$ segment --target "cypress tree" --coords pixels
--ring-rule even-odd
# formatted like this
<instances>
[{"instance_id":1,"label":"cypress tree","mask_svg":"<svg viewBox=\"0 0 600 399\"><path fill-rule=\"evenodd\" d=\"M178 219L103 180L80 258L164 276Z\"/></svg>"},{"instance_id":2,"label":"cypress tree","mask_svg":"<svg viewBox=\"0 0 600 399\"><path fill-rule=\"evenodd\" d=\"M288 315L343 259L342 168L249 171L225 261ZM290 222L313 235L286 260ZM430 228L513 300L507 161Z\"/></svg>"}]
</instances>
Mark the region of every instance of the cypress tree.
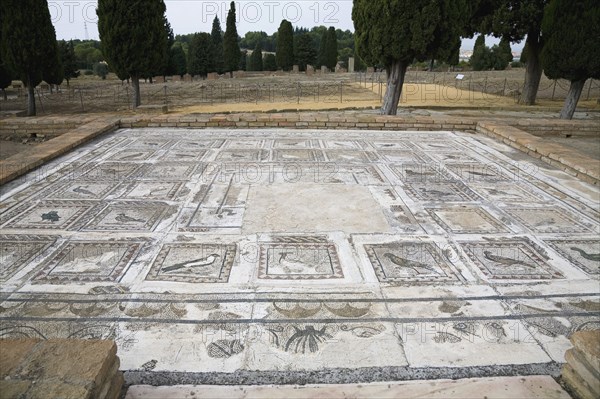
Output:
<instances>
[{"instance_id":1,"label":"cypress tree","mask_svg":"<svg viewBox=\"0 0 600 399\"><path fill-rule=\"evenodd\" d=\"M508 39L503 37L500 42L499 45L499 49L501 50L501 54L502 54L507 63L511 63L514 59L510 42Z\"/></svg>"},{"instance_id":2,"label":"cypress tree","mask_svg":"<svg viewBox=\"0 0 600 399\"><path fill-rule=\"evenodd\" d=\"M541 57L545 73L550 79L567 79L571 82L569 91L560 115L560 119L572 119L586 81L590 78L600 79L600 41L598 37L598 28L600 24L600 3L596 0L551 0L545 12L542 27L544 34L545 45Z\"/></svg>"},{"instance_id":3,"label":"cypress tree","mask_svg":"<svg viewBox=\"0 0 600 399\"><path fill-rule=\"evenodd\" d=\"M224 66L223 53L223 34L218 17L215 16L212 27L211 35L213 46L214 55L213 62L213 70L209 72L216 72L222 75Z\"/></svg>"},{"instance_id":4,"label":"cypress tree","mask_svg":"<svg viewBox=\"0 0 600 399\"><path fill-rule=\"evenodd\" d=\"M70 79L79 77L80 74L78 70L75 56L73 43L72 41L68 42L61 40L59 43L59 51L61 56L61 60L63 67L64 77L67 82L67 86L69 87Z\"/></svg>"},{"instance_id":5,"label":"cypress tree","mask_svg":"<svg viewBox=\"0 0 600 399\"><path fill-rule=\"evenodd\" d=\"M527 62L528 46L526 42L521 53L520 62L525 65L526 65L528 61Z\"/></svg>"},{"instance_id":6,"label":"cypress tree","mask_svg":"<svg viewBox=\"0 0 600 399\"><path fill-rule=\"evenodd\" d=\"M291 71L294 61L293 32L293 28L291 23L284 19L281 23L278 30L276 50L276 54L277 66L285 71Z\"/></svg>"},{"instance_id":7,"label":"cypress tree","mask_svg":"<svg viewBox=\"0 0 600 399\"><path fill-rule=\"evenodd\" d=\"M322 33L320 42L318 55L317 60L319 69L327 64L327 47L328 49L327 43L328 35L327 30L326 30Z\"/></svg>"},{"instance_id":8,"label":"cypress tree","mask_svg":"<svg viewBox=\"0 0 600 399\"><path fill-rule=\"evenodd\" d=\"M241 50L240 53L239 61L238 70L243 71L247 71L248 54L247 50Z\"/></svg>"},{"instance_id":9,"label":"cypress tree","mask_svg":"<svg viewBox=\"0 0 600 399\"><path fill-rule=\"evenodd\" d=\"M262 47L260 43L261 42L257 42L256 46L253 51L251 57L250 56L249 70L254 71L263 71L263 62Z\"/></svg>"},{"instance_id":10,"label":"cypress tree","mask_svg":"<svg viewBox=\"0 0 600 399\"><path fill-rule=\"evenodd\" d=\"M134 108L141 105L139 78L150 75L164 65L168 39L165 33L165 16L166 7L163 0L137 0L134 7L131 3L121 0L99 0L97 9L98 23L102 52L111 67L120 77L130 76L133 86L133 104Z\"/></svg>"},{"instance_id":11,"label":"cypress tree","mask_svg":"<svg viewBox=\"0 0 600 399\"><path fill-rule=\"evenodd\" d=\"M471 58L470 59L470 63L474 71L481 71L486 70L490 68L491 50L485 45L485 35L481 34L476 40Z\"/></svg>"},{"instance_id":12,"label":"cypress tree","mask_svg":"<svg viewBox=\"0 0 600 399\"><path fill-rule=\"evenodd\" d=\"M0 91L1 89L3 94L3 98L6 102L7 96L5 89L11 85L13 78L13 74L4 62L3 64L1 50L0 53ZM0 43L2 43L1 30L0 28Z\"/></svg>"},{"instance_id":13,"label":"cypress tree","mask_svg":"<svg viewBox=\"0 0 600 399\"><path fill-rule=\"evenodd\" d=\"M2 53L2 58L10 70L14 72L16 78L20 79L28 90L28 99L27 116L36 116L36 109L34 89L42 80L43 71L48 69L48 60L53 60L56 55L56 37L46 0L3 0L0 25L2 42L0 45Z\"/></svg>"},{"instance_id":14,"label":"cypress tree","mask_svg":"<svg viewBox=\"0 0 600 399\"><path fill-rule=\"evenodd\" d=\"M206 78L211 63L212 55L212 37L207 33L196 33L194 36L190 44L188 56L188 73L193 76L201 76L202 78Z\"/></svg>"},{"instance_id":15,"label":"cypress tree","mask_svg":"<svg viewBox=\"0 0 600 399\"><path fill-rule=\"evenodd\" d=\"M266 71L275 71L277 70L277 66L276 57L274 54L270 53L265 55L263 63L263 69Z\"/></svg>"},{"instance_id":16,"label":"cypress tree","mask_svg":"<svg viewBox=\"0 0 600 399\"><path fill-rule=\"evenodd\" d=\"M307 65L315 65L317 55L312 38L308 33L303 33L298 36L297 40L297 44L295 47L296 53L295 57L296 63L301 71L305 71Z\"/></svg>"},{"instance_id":17,"label":"cypress tree","mask_svg":"<svg viewBox=\"0 0 600 399\"><path fill-rule=\"evenodd\" d=\"M325 65L331 70L335 70L337 63L338 54L337 43L337 39L336 32L334 27L329 27L327 32L327 36L325 52Z\"/></svg>"},{"instance_id":18,"label":"cypress tree","mask_svg":"<svg viewBox=\"0 0 600 399\"><path fill-rule=\"evenodd\" d=\"M236 15L235 4L232 0L228 14L226 24L226 29L223 41L224 72L229 72L231 77L233 77L233 71L238 69L240 61L240 49L238 43L238 36L236 26Z\"/></svg>"},{"instance_id":19,"label":"cypress tree","mask_svg":"<svg viewBox=\"0 0 600 399\"><path fill-rule=\"evenodd\" d=\"M377 1L367 0L354 0L352 14L355 30L355 38L358 54L371 65L381 64L385 66L387 74L387 88L382 107L382 114L396 114L407 68L416 59L425 60L435 51L437 35L443 34L453 38L461 36L465 26L464 19L468 12L467 3L462 0L381 0ZM455 6L456 10L444 12Z\"/></svg>"},{"instance_id":20,"label":"cypress tree","mask_svg":"<svg viewBox=\"0 0 600 399\"><path fill-rule=\"evenodd\" d=\"M180 76L182 78L187 72L187 61L185 53L182 46L180 42L176 42L171 49L170 54L171 52L170 58L171 64L170 71L172 74Z\"/></svg>"}]
</instances>

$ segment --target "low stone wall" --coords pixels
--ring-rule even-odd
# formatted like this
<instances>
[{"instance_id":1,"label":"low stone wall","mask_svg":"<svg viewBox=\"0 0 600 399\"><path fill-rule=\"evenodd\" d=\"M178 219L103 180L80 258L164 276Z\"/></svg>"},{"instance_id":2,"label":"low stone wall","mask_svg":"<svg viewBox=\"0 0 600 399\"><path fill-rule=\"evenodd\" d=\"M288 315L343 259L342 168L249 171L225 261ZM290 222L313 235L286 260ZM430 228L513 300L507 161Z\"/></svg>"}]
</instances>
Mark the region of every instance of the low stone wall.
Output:
<instances>
[{"instance_id":1,"label":"low stone wall","mask_svg":"<svg viewBox=\"0 0 600 399\"><path fill-rule=\"evenodd\" d=\"M594 399L600 397L600 330L582 331L574 333L571 337L570 340L574 347L566 352L565 357L566 363L563 367L562 376L563 381L574 394L575 398L588 399Z\"/></svg>"},{"instance_id":2,"label":"low stone wall","mask_svg":"<svg viewBox=\"0 0 600 399\"><path fill-rule=\"evenodd\" d=\"M33 137L42 137L47 139L51 139L59 136L78 127L88 123L99 117L97 116L53 116L51 117L21 118L8 118L0 121L0 140L7 138L19 140L26 139Z\"/></svg>"},{"instance_id":3,"label":"low stone wall","mask_svg":"<svg viewBox=\"0 0 600 399\"><path fill-rule=\"evenodd\" d=\"M150 117L139 116L122 118L120 123L122 128L157 127L205 128L279 128L308 129L347 129L370 130L416 130L420 131L445 130L474 131L477 125L476 119L445 117L441 118L414 116L385 116L373 114L346 114L342 112L291 112L289 113L251 113L229 114L165 115Z\"/></svg>"},{"instance_id":4,"label":"low stone wall","mask_svg":"<svg viewBox=\"0 0 600 399\"><path fill-rule=\"evenodd\" d=\"M541 120L537 119L519 119L517 120L508 122L509 125L525 131L536 136L551 136L574 137L600 137L600 124L593 121L577 120L551 120L545 119Z\"/></svg>"},{"instance_id":5,"label":"low stone wall","mask_svg":"<svg viewBox=\"0 0 600 399\"><path fill-rule=\"evenodd\" d=\"M528 154L562 170L582 180L592 184L599 185L600 181L600 161L586 156L575 150L555 143L549 142L541 138L528 133L515 127L498 124L494 122L480 122L477 127L477 132L494 138L510 146Z\"/></svg>"},{"instance_id":6,"label":"low stone wall","mask_svg":"<svg viewBox=\"0 0 600 399\"><path fill-rule=\"evenodd\" d=\"M119 370L120 362L118 357L116 344L112 341L60 339L41 340L35 339L24 339L20 340L0 340L0 397L5 398L18 398L41 399L51 398L74 399L118 399L124 382L123 373Z\"/></svg>"}]
</instances>

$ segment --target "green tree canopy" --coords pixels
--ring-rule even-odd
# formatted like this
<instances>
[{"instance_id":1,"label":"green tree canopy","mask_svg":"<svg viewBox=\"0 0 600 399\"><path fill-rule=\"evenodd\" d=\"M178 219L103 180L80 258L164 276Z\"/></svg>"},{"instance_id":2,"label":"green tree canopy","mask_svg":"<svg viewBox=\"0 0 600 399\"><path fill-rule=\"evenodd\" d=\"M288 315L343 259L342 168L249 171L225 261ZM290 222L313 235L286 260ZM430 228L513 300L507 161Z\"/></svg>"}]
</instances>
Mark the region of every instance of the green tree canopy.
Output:
<instances>
[{"instance_id":1,"label":"green tree canopy","mask_svg":"<svg viewBox=\"0 0 600 399\"><path fill-rule=\"evenodd\" d=\"M432 53L436 51L437 36L442 35L449 36L453 43L462 33L465 23L463 19L467 12L467 3L462 0L381 0L376 2L369 0L354 0L352 13L355 29L356 46L359 54L370 65L383 64L387 73L387 88L382 107L382 114L396 114L402 88L407 68L415 59L422 60L429 58Z\"/></svg>"},{"instance_id":2,"label":"green tree canopy","mask_svg":"<svg viewBox=\"0 0 600 399\"><path fill-rule=\"evenodd\" d=\"M210 72L216 72L222 74L224 69L223 42L223 34L220 23L220 20L215 16L212 26L211 35L212 42L213 48L213 58L212 67Z\"/></svg>"},{"instance_id":3,"label":"green tree canopy","mask_svg":"<svg viewBox=\"0 0 600 399\"><path fill-rule=\"evenodd\" d=\"M134 108L141 104L139 81L140 77L151 75L156 71L157 66L164 67L168 38L165 32L165 16L166 7L163 0L136 0L135 5L121 0L98 0L98 26L101 42L102 52L112 69L129 75L134 87L133 104Z\"/></svg>"},{"instance_id":4,"label":"green tree canopy","mask_svg":"<svg viewBox=\"0 0 600 399\"><path fill-rule=\"evenodd\" d=\"M196 33L190 44L188 56L188 73L193 76L200 76L205 78L210 71L210 67L212 58L212 54L213 48L211 35L207 33Z\"/></svg>"},{"instance_id":5,"label":"green tree canopy","mask_svg":"<svg viewBox=\"0 0 600 399\"><path fill-rule=\"evenodd\" d=\"M67 82L68 86L71 79L79 77L80 73L78 70L75 55L73 41L67 42L62 39L59 43L59 50L64 73L64 77Z\"/></svg>"},{"instance_id":6,"label":"green tree canopy","mask_svg":"<svg viewBox=\"0 0 600 399\"><path fill-rule=\"evenodd\" d=\"M23 82L28 90L28 116L34 116L36 112L34 89L42 80L42 75L57 58L56 37L46 0L3 0L0 24L2 42L0 45L2 53L2 58L9 69L14 72L15 76Z\"/></svg>"},{"instance_id":7,"label":"green tree canopy","mask_svg":"<svg viewBox=\"0 0 600 399\"><path fill-rule=\"evenodd\" d=\"M223 41L224 71L225 72L229 72L231 77L233 76L233 71L237 70L240 62L240 49L238 43L238 37L236 25L236 13L235 4L232 0L228 14L226 24L226 29Z\"/></svg>"},{"instance_id":8,"label":"green tree canopy","mask_svg":"<svg viewBox=\"0 0 600 399\"><path fill-rule=\"evenodd\" d=\"M276 71L277 69L277 64L275 54L270 53L265 55L263 63L263 69L266 71Z\"/></svg>"},{"instance_id":9,"label":"green tree canopy","mask_svg":"<svg viewBox=\"0 0 600 399\"><path fill-rule=\"evenodd\" d=\"M257 42L255 47L250 57L248 68L249 71L263 71L263 60L262 47L260 42Z\"/></svg>"},{"instance_id":10,"label":"green tree canopy","mask_svg":"<svg viewBox=\"0 0 600 399\"><path fill-rule=\"evenodd\" d=\"M568 79L572 83L560 116L563 119L572 119L574 113L586 81L590 78L600 79L600 40L598 34L598 28L600 24L600 3L596 0L552 0L546 9L542 25L545 43L541 56L545 74L551 79Z\"/></svg>"},{"instance_id":11,"label":"green tree canopy","mask_svg":"<svg viewBox=\"0 0 600 399\"><path fill-rule=\"evenodd\" d=\"M292 23L284 19L279 26L277 38L276 58L278 67L286 71L291 70L294 62L293 32Z\"/></svg>"},{"instance_id":12,"label":"green tree canopy","mask_svg":"<svg viewBox=\"0 0 600 399\"><path fill-rule=\"evenodd\" d=\"M180 42L175 42L170 51L170 73L182 77L187 73L187 60L186 55Z\"/></svg>"},{"instance_id":13,"label":"green tree canopy","mask_svg":"<svg viewBox=\"0 0 600 399\"><path fill-rule=\"evenodd\" d=\"M313 40L309 33L303 33L298 35L296 41L296 45L294 46L295 52L295 61L301 71L305 71L307 65L315 66L317 52L315 48Z\"/></svg>"},{"instance_id":14,"label":"green tree canopy","mask_svg":"<svg viewBox=\"0 0 600 399\"><path fill-rule=\"evenodd\" d=\"M326 66L327 62L327 48L328 50L327 40L329 36L327 30L328 29L326 29L321 32L321 37L319 43L319 48L317 56L317 61L319 70L322 66Z\"/></svg>"},{"instance_id":15,"label":"green tree canopy","mask_svg":"<svg viewBox=\"0 0 600 399\"><path fill-rule=\"evenodd\" d=\"M334 27L329 27L327 34L327 39L325 45L325 57L324 61L325 61L324 65L331 70L335 70L337 64L338 52L338 47L337 40L336 31Z\"/></svg>"}]
</instances>

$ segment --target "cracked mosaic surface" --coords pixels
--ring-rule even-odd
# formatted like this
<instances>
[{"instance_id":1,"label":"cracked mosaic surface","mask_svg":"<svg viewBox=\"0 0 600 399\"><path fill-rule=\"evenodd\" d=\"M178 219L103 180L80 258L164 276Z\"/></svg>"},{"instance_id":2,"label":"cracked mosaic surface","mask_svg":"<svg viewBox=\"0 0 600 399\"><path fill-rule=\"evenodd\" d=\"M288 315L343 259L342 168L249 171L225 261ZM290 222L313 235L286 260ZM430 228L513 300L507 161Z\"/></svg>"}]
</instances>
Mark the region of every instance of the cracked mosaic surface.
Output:
<instances>
[{"instance_id":1,"label":"cracked mosaic surface","mask_svg":"<svg viewBox=\"0 0 600 399\"><path fill-rule=\"evenodd\" d=\"M140 371L233 372L237 370L292 371L371 367L469 367L562 362L572 331L599 327L600 191L487 138L453 132L417 132L135 129L111 133L0 189L0 337L75 338L115 338L123 369Z\"/></svg>"}]
</instances>

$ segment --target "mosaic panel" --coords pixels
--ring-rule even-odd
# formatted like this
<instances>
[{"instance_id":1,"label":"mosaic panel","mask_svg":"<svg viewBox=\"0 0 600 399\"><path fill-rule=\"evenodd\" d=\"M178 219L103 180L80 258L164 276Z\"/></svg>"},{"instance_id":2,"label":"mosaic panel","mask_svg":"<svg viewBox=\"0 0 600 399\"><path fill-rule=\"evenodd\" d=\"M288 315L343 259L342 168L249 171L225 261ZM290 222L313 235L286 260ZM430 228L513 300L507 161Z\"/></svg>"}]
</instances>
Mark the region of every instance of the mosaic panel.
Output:
<instances>
[{"instance_id":1,"label":"mosaic panel","mask_svg":"<svg viewBox=\"0 0 600 399\"><path fill-rule=\"evenodd\" d=\"M176 243L174 244L165 244L160 251L145 279L149 281L171 281L189 283L226 283L229 279L236 255L236 245Z\"/></svg>"},{"instance_id":2,"label":"mosaic panel","mask_svg":"<svg viewBox=\"0 0 600 399\"><path fill-rule=\"evenodd\" d=\"M549 265L545 256L541 254L537 248L532 244L524 240L502 240L504 241L466 242L459 243L463 247L469 258L488 279L501 280L509 279L518 280L561 279L565 278L563 274Z\"/></svg>"},{"instance_id":3,"label":"mosaic panel","mask_svg":"<svg viewBox=\"0 0 600 399\"><path fill-rule=\"evenodd\" d=\"M454 180L441 165L432 163L428 164L422 163L406 163L401 165L390 165L390 169L403 181L408 182L424 183L425 182L446 182Z\"/></svg>"},{"instance_id":4,"label":"mosaic panel","mask_svg":"<svg viewBox=\"0 0 600 399\"><path fill-rule=\"evenodd\" d=\"M85 230L90 231L153 231L164 217L170 206L157 202L130 202L128 203L112 203L107 206L101 211L85 226Z\"/></svg>"},{"instance_id":5,"label":"mosaic panel","mask_svg":"<svg viewBox=\"0 0 600 399\"><path fill-rule=\"evenodd\" d=\"M17 207L6 214L2 216L2 221L11 220L3 226L6 228L23 229L30 229L77 230L87 219L83 216L98 204L96 202L82 201L41 201L35 204L27 203Z\"/></svg>"},{"instance_id":6,"label":"mosaic panel","mask_svg":"<svg viewBox=\"0 0 600 399\"><path fill-rule=\"evenodd\" d=\"M173 200L186 184L180 181L163 181L159 182L145 181L135 181L133 182L123 184L117 191L122 190L122 191L118 198L125 199L165 200Z\"/></svg>"},{"instance_id":7,"label":"mosaic panel","mask_svg":"<svg viewBox=\"0 0 600 399\"><path fill-rule=\"evenodd\" d=\"M45 261L40 272L32 280L37 283L52 283L101 282L119 282L143 245L141 242L97 241L72 241L64 244Z\"/></svg>"},{"instance_id":8,"label":"mosaic panel","mask_svg":"<svg viewBox=\"0 0 600 399\"><path fill-rule=\"evenodd\" d=\"M260 150L233 149L232 149L230 150L226 150L220 151L216 158L217 161L230 162L258 162L268 160L269 155L268 151Z\"/></svg>"},{"instance_id":9,"label":"mosaic panel","mask_svg":"<svg viewBox=\"0 0 600 399\"><path fill-rule=\"evenodd\" d=\"M204 156L209 152L206 150L195 150L175 149L171 149L164 154L160 159L167 162L180 161L187 162L198 161L204 158Z\"/></svg>"},{"instance_id":10,"label":"mosaic panel","mask_svg":"<svg viewBox=\"0 0 600 399\"><path fill-rule=\"evenodd\" d=\"M329 149L348 150L364 150L367 146L366 142L362 140L325 140L323 141L325 148Z\"/></svg>"},{"instance_id":11,"label":"mosaic panel","mask_svg":"<svg viewBox=\"0 0 600 399\"><path fill-rule=\"evenodd\" d=\"M288 280L310 280L343 278L343 274L334 244L327 241L326 237L285 236L279 237L273 242L263 242L259 243L260 258L259 263L258 278L263 279Z\"/></svg>"},{"instance_id":12,"label":"mosaic panel","mask_svg":"<svg viewBox=\"0 0 600 399\"><path fill-rule=\"evenodd\" d=\"M539 207L535 208L515 208L503 209L509 214L522 224L532 231L538 233L587 233L594 232L594 230L577 220L576 216L563 209L555 207Z\"/></svg>"},{"instance_id":13,"label":"mosaic panel","mask_svg":"<svg viewBox=\"0 0 600 399\"><path fill-rule=\"evenodd\" d=\"M6 282L23 268L33 261L56 241L56 238L47 236L25 235L0 235L0 282Z\"/></svg>"},{"instance_id":14,"label":"mosaic panel","mask_svg":"<svg viewBox=\"0 0 600 399\"><path fill-rule=\"evenodd\" d=\"M197 209L184 211L178 228L180 231L203 232L209 231L212 229L222 229L241 228L245 209L242 207L221 207L217 208L205 207L198 207Z\"/></svg>"},{"instance_id":15,"label":"mosaic panel","mask_svg":"<svg viewBox=\"0 0 600 399\"><path fill-rule=\"evenodd\" d=\"M266 141L262 139L229 139L226 143L225 148L244 149L260 149L264 147Z\"/></svg>"},{"instance_id":16,"label":"mosaic panel","mask_svg":"<svg viewBox=\"0 0 600 399\"><path fill-rule=\"evenodd\" d=\"M185 140L179 141L171 148L175 149L192 150L205 149L216 148L222 148L226 140L220 139L214 139L212 140Z\"/></svg>"},{"instance_id":17,"label":"mosaic panel","mask_svg":"<svg viewBox=\"0 0 600 399\"><path fill-rule=\"evenodd\" d=\"M576 265L588 274L600 274L600 240L596 239L553 239L544 241L548 244L572 264Z\"/></svg>"},{"instance_id":18,"label":"mosaic panel","mask_svg":"<svg viewBox=\"0 0 600 399\"><path fill-rule=\"evenodd\" d=\"M200 165L197 163L169 162L171 163L162 162L161 163L155 164L144 165L136 175L139 178L153 180L167 179L168 180L183 180L190 179L194 174Z\"/></svg>"},{"instance_id":19,"label":"mosaic panel","mask_svg":"<svg viewBox=\"0 0 600 399\"><path fill-rule=\"evenodd\" d=\"M155 151L145 151L141 149L126 149L113 154L107 159L114 161L125 161L130 162L147 160L155 154Z\"/></svg>"},{"instance_id":20,"label":"mosaic panel","mask_svg":"<svg viewBox=\"0 0 600 399\"><path fill-rule=\"evenodd\" d=\"M321 162L325 160L323 155L321 151L317 150L299 149L277 149L273 151L273 160L283 162Z\"/></svg>"},{"instance_id":21,"label":"mosaic panel","mask_svg":"<svg viewBox=\"0 0 600 399\"><path fill-rule=\"evenodd\" d=\"M351 150L326 150L325 152L327 157L330 162L334 162L351 163L358 162L363 163L374 162L378 160L378 158L376 154L372 152L359 151Z\"/></svg>"},{"instance_id":22,"label":"mosaic panel","mask_svg":"<svg viewBox=\"0 0 600 399\"><path fill-rule=\"evenodd\" d=\"M505 181L511 179L511 175L504 171L498 164L492 163L483 164L479 163L472 163L470 164L446 164L446 168L448 169L458 176L458 178L464 181L474 182L475 181Z\"/></svg>"},{"instance_id":23,"label":"mosaic panel","mask_svg":"<svg viewBox=\"0 0 600 399\"><path fill-rule=\"evenodd\" d=\"M107 197L115 188L114 182L73 181L69 180L65 182L60 182L41 192L39 197L45 199L68 200L101 200Z\"/></svg>"},{"instance_id":24,"label":"mosaic panel","mask_svg":"<svg viewBox=\"0 0 600 399\"><path fill-rule=\"evenodd\" d=\"M140 166L139 164L129 163L123 163L107 162L89 168L85 167L80 171L74 169L72 178L81 181L90 181L94 182L103 181L113 182L125 180L131 176Z\"/></svg>"},{"instance_id":25,"label":"mosaic panel","mask_svg":"<svg viewBox=\"0 0 600 399\"><path fill-rule=\"evenodd\" d=\"M431 163L431 160L423 154L417 151L413 150L379 150L378 153L383 159L389 162L395 163L422 164L426 164Z\"/></svg>"},{"instance_id":26,"label":"mosaic panel","mask_svg":"<svg viewBox=\"0 0 600 399\"><path fill-rule=\"evenodd\" d=\"M403 140L375 140L370 143L375 148L381 150L409 150L413 148L409 141ZM378 152L381 154L381 151Z\"/></svg>"},{"instance_id":27,"label":"mosaic panel","mask_svg":"<svg viewBox=\"0 0 600 399\"><path fill-rule=\"evenodd\" d=\"M445 230L450 233L461 234L490 234L511 232L508 228L482 208L478 207L456 207L452 208L431 208L427 210L431 217Z\"/></svg>"},{"instance_id":28,"label":"mosaic panel","mask_svg":"<svg viewBox=\"0 0 600 399\"><path fill-rule=\"evenodd\" d=\"M174 143L170 140L157 139L149 138L136 138L132 143L127 146L127 149L146 150L157 150L167 148L169 147Z\"/></svg>"},{"instance_id":29,"label":"mosaic panel","mask_svg":"<svg viewBox=\"0 0 600 399\"><path fill-rule=\"evenodd\" d=\"M294 139L277 139L273 141L273 148L278 149L302 149L319 148L318 143L314 143L310 140Z\"/></svg>"},{"instance_id":30,"label":"mosaic panel","mask_svg":"<svg viewBox=\"0 0 600 399\"><path fill-rule=\"evenodd\" d=\"M469 186L484 198L490 201L496 202L513 203L529 203L544 202L545 200L541 194L538 194L534 188L518 182L475 182Z\"/></svg>"},{"instance_id":31,"label":"mosaic panel","mask_svg":"<svg viewBox=\"0 0 600 399\"><path fill-rule=\"evenodd\" d=\"M479 200L479 197L465 185L461 183L440 183L435 182L431 183L407 183L404 187L406 191L413 199L436 202L469 202Z\"/></svg>"},{"instance_id":32,"label":"mosaic panel","mask_svg":"<svg viewBox=\"0 0 600 399\"><path fill-rule=\"evenodd\" d=\"M379 281L383 283L422 283L455 282L460 280L445 257L441 249L432 243L414 242L395 242L383 244L370 244L364 246L370 262Z\"/></svg>"}]
</instances>

